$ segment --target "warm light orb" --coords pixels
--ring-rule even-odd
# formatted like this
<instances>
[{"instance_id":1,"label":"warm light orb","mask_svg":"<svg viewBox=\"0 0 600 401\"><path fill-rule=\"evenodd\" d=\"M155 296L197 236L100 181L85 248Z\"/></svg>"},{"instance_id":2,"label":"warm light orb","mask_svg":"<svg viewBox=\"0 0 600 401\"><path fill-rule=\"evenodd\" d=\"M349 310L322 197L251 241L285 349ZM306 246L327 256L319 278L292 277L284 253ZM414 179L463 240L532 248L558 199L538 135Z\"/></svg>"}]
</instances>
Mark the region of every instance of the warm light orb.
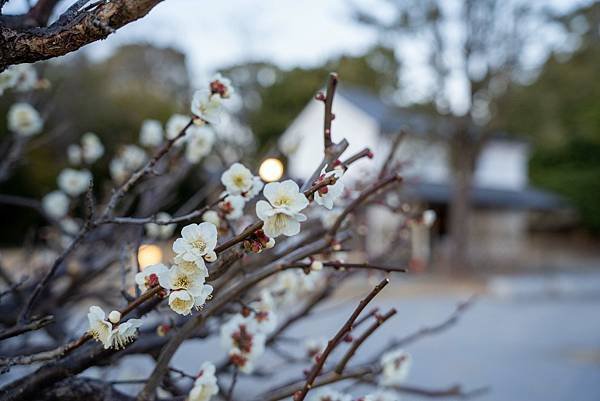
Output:
<instances>
[{"instance_id":1,"label":"warm light orb","mask_svg":"<svg viewBox=\"0 0 600 401\"><path fill-rule=\"evenodd\" d=\"M160 247L155 245L148 244L146 245L141 245L138 251L138 260L141 270L148 266L162 262L162 251Z\"/></svg>"},{"instance_id":2,"label":"warm light orb","mask_svg":"<svg viewBox=\"0 0 600 401\"><path fill-rule=\"evenodd\" d=\"M259 170L259 175L263 181L267 182L271 182L279 180L283 176L284 168L283 163L279 159L273 158L268 158L261 163Z\"/></svg>"}]
</instances>

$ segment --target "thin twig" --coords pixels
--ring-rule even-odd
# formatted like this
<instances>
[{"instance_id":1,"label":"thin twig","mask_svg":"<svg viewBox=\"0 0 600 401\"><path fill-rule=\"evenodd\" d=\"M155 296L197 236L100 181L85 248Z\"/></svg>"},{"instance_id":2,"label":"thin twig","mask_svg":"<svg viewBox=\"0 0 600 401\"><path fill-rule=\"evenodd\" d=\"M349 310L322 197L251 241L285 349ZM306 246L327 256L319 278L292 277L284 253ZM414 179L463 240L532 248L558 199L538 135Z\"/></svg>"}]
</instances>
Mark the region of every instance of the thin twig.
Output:
<instances>
[{"instance_id":1,"label":"thin twig","mask_svg":"<svg viewBox=\"0 0 600 401\"><path fill-rule=\"evenodd\" d=\"M340 361L336 366L334 370L337 374L342 374L346 366L350 360L356 353L358 349L364 342L368 338L386 321L398 312L394 309L392 309L384 315L376 315L375 317L376 321L370 326L365 331L362 335L353 342L351 347L347 351Z\"/></svg>"},{"instance_id":2,"label":"thin twig","mask_svg":"<svg viewBox=\"0 0 600 401\"><path fill-rule=\"evenodd\" d=\"M379 283L359 304L350 317L333 338L329 341L327 346L324 351L315 358L316 360L315 364L311 370L302 389L294 393L293 400L296 401L303 401L312 387L315 380L321 371L329 355L352 329L354 323L362 311L379 292L389 283L389 279L386 278Z\"/></svg>"}]
</instances>

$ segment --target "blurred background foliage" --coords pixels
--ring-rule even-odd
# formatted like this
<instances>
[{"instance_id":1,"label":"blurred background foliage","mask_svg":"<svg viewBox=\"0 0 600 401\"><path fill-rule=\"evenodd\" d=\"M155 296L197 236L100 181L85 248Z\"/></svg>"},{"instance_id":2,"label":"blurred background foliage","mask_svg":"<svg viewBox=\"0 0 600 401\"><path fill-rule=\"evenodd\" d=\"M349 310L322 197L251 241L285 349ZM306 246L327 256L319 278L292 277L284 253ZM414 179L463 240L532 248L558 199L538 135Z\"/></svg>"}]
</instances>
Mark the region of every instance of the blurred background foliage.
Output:
<instances>
[{"instance_id":1,"label":"blurred background foliage","mask_svg":"<svg viewBox=\"0 0 600 401\"><path fill-rule=\"evenodd\" d=\"M571 29L585 30L580 38L581 45L572 55L554 55L547 61L536 80L532 84L511 87L502 100L497 117L506 131L526 136L532 142L532 156L530 162L530 176L532 184L555 191L571 201L578 210L583 224L596 233L600 232L600 79L600 32L598 28L600 21L600 4L596 3L563 18L564 24Z\"/></svg>"},{"instance_id":2,"label":"blurred background foliage","mask_svg":"<svg viewBox=\"0 0 600 401\"><path fill-rule=\"evenodd\" d=\"M245 99L241 113L244 120L251 128L255 134L259 149L263 151L274 145L278 138L292 121L297 116L316 93L316 89L323 87L329 72L337 71L344 85L365 88L384 97L389 96L397 87L399 65L392 50L382 47L374 47L362 56L344 56L330 60L322 65L312 68L296 68L289 70L281 69L274 65L262 63L244 64L230 67L224 70L224 74L231 77L234 84Z\"/></svg>"}]
</instances>

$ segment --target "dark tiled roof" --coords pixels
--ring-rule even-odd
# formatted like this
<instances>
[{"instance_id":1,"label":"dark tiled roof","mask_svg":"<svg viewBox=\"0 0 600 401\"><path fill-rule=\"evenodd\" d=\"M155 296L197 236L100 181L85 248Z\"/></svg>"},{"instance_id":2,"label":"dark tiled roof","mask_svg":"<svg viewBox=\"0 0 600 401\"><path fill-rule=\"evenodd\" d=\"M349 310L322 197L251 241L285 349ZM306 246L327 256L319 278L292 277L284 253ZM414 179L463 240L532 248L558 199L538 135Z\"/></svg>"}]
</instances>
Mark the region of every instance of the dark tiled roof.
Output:
<instances>
[{"instance_id":1,"label":"dark tiled roof","mask_svg":"<svg viewBox=\"0 0 600 401\"><path fill-rule=\"evenodd\" d=\"M442 116L437 118L427 114L408 109L404 109L387 104L381 100L379 96L367 89L356 87L341 86L337 93L342 96L351 103L362 110L378 122L381 130L383 134L396 134L403 128L407 128L411 134L421 135L424 134L436 134L440 139L452 134L453 129L449 119ZM527 141L521 138L517 138L505 132L495 132L493 137L498 140L507 140L513 142L522 142L527 143ZM477 126L472 128L474 131L478 130Z\"/></svg>"},{"instance_id":2,"label":"dark tiled roof","mask_svg":"<svg viewBox=\"0 0 600 401\"><path fill-rule=\"evenodd\" d=\"M522 190L509 190L474 187L471 192L471 198L474 205L481 207L487 207L506 208L528 210L549 210L568 207L566 201L557 195L543 190L530 187ZM449 185L445 184L440 184L417 182L407 183L404 185L404 193L411 198L436 203L448 203L451 195L451 189Z\"/></svg>"},{"instance_id":3,"label":"dark tiled roof","mask_svg":"<svg viewBox=\"0 0 600 401\"><path fill-rule=\"evenodd\" d=\"M441 132L444 128L448 129L442 121L436 121L434 118L408 110L388 105L381 100L377 95L365 89L354 87L350 87L344 86L339 89L338 93L353 104L375 119L380 125L381 129L385 134L396 133L402 128L409 128L412 133L419 134L435 132Z\"/></svg>"}]
</instances>

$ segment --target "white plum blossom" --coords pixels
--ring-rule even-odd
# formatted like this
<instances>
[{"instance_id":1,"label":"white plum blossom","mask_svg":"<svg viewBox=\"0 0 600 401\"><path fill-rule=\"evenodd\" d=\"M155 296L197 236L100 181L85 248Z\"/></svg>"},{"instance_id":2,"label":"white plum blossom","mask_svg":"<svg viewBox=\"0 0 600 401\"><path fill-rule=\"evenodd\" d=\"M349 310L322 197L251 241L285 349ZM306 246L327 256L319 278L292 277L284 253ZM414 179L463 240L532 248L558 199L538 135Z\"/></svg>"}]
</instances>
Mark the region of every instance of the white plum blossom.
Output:
<instances>
[{"instance_id":1,"label":"white plum blossom","mask_svg":"<svg viewBox=\"0 0 600 401\"><path fill-rule=\"evenodd\" d=\"M35 89L38 85L39 80L38 75L36 70L32 64L22 64L18 65L12 66L16 74L16 79L15 88L17 91L24 92L29 91Z\"/></svg>"},{"instance_id":2,"label":"white plum blossom","mask_svg":"<svg viewBox=\"0 0 600 401\"><path fill-rule=\"evenodd\" d=\"M189 123L190 119L189 117L181 114L173 114L169 119L166 124L166 138L171 140L177 137ZM179 145L183 143L182 138L181 138L175 142L175 145ZM187 130L186 133L187 136Z\"/></svg>"},{"instance_id":3,"label":"white plum blossom","mask_svg":"<svg viewBox=\"0 0 600 401\"><path fill-rule=\"evenodd\" d=\"M210 128L205 126L193 126L188 129L186 136L186 153L185 151L186 159L191 163L197 163L204 157L209 154L213 146L215 139L214 131Z\"/></svg>"},{"instance_id":4,"label":"white plum blossom","mask_svg":"<svg viewBox=\"0 0 600 401\"><path fill-rule=\"evenodd\" d=\"M228 351L230 361L243 373L252 373L256 360L264 353L266 338L265 334L257 330L257 327L251 318L242 316L241 314L236 314L231 319L221 326L221 343L224 349Z\"/></svg>"},{"instance_id":5,"label":"white plum blossom","mask_svg":"<svg viewBox=\"0 0 600 401\"><path fill-rule=\"evenodd\" d=\"M82 136L81 141L81 148L82 158L85 163L91 164L95 162L103 156L105 150L98 136L91 132L87 132Z\"/></svg>"},{"instance_id":6,"label":"white plum blossom","mask_svg":"<svg viewBox=\"0 0 600 401\"><path fill-rule=\"evenodd\" d=\"M30 64L20 64L11 66L1 73L0 74L0 94L1 96L6 89L12 88L20 92L29 91L36 88L39 80L35 68Z\"/></svg>"},{"instance_id":7,"label":"white plum blossom","mask_svg":"<svg viewBox=\"0 0 600 401\"><path fill-rule=\"evenodd\" d=\"M173 245L173 251L187 260L193 260L198 257L201 257L214 250L217 242L217 229L215 225L207 222L204 222L199 224L191 224L184 227L181 231L181 237L176 240Z\"/></svg>"},{"instance_id":8,"label":"white plum blossom","mask_svg":"<svg viewBox=\"0 0 600 401\"><path fill-rule=\"evenodd\" d=\"M162 288L173 290L185 290L194 297L201 295L203 288L205 276L196 271L192 271L177 265L173 265L168 271L164 271L158 274L159 282Z\"/></svg>"},{"instance_id":9,"label":"white plum blossom","mask_svg":"<svg viewBox=\"0 0 600 401\"><path fill-rule=\"evenodd\" d=\"M405 380L410 370L412 362L412 358L409 353L401 349L397 349L386 353L381 357L380 364L382 367L382 372L379 383L384 386L390 386L402 384Z\"/></svg>"},{"instance_id":10,"label":"white plum blossom","mask_svg":"<svg viewBox=\"0 0 600 401\"><path fill-rule=\"evenodd\" d=\"M223 201L219 203L219 208L225 217L229 220L236 220L240 218L243 214L243 210L246 202L244 198L241 196L228 195Z\"/></svg>"},{"instance_id":11,"label":"white plum blossom","mask_svg":"<svg viewBox=\"0 0 600 401\"><path fill-rule=\"evenodd\" d=\"M198 375L188 396L187 401L209 401L214 395L218 394L219 390L215 373L216 371L215 365L209 362L204 362Z\"/></svg>"},{"instance_id":12,"label":"white plum blossom","mask_svg":"<svg viewBox=\"0 0 600 401\"><path fill-rule=\"evenodd\" d=\"M184 290L179 290L177 291L172 291L169 296L168 303L170 308L175 312L181 315L185 316L190 314L194 306L195 300L191 294Z\"/></svg>"},{"instance_id":13,"label":"white plum blossom","mask_svg":"<svg viewBox=\"0 0 600 401\"><path fill-rule=\"evenodd\" d=\"M317 389L313 392L309 393L310 396L309 401L352 401L352 397L349 395L340 392L336 390L325 387L323 388Z\"/></svg>"},{"instance_id":14,"label":"white plum blossom","mask_svg":"<svg viewBox=\"0 0 600 401\"><path fill-rule=\"evenodd\" d=\"M18 135L27 137L39 134L42 130L43 126L43 122L41 117L37 110L27 103L19 102L12 105L9 110L7 118L8 122L8 128Z\"/></svg>"},{"instance_id":15,"label":"white plum blossom","mask_svg":"<svg viewBox=\"0 0 600 401\"><path fill-rule=\"evenodd\" d=\"M233 195L241 195L251 190L255 184L253 175L250 170L240 163L235 163L221 175L221 183L224 185L228 194Z\"/></svg>"},{"instance_id":16,"label":"white plum blossom","mask_svg":"<svg viewBox=\"0 0 600 401\"><path fill-rule=\"evenodd\" d=\"M169 305L175 312L184 315L190 314L193 307L201 308L211 294L213 289L212 286L204 284L205 277L203 273L195 271L190 271L189 268L178 265L174 265L168 271L159 273L158 277L161 287L168 289L172 291L169 297Z\"/></svg>"},{"instance_id":17,"label":"white plum blossom","mask_svg":"<svg viewBox=\"0 0 600 401\"><path fill-rule=\"evenodd\" d=\"M6 89L13 88L16 84L18 79L18 75L15 70L11 66L1 73L0 74L0 95L2 95Z\"/></svg>"},{"instance_id":18,"label":"white plum blossom","mask_svg":"<svg viewBox=\"0 0 600 401\"><path fill-rule=\"evenodd\" d=\"M329 178L333 176L336 178L336 182L332 185L328 185L320 188L314 194L314 199L316 203L326 208L331 210L334 205L334 201L338 199L342 195L344 188L344 184L341 179L343 175L343 170L337 168L332 171L327 173L323 172L321 176L317 181L318 182Z\"/></svg>"},{"instance_id":19,"label":"white plum blossom","mask_svg":"<svg viewBox=\"0 0 600 401\"><path fill-rule=\"evenodd\" d=\"M251 304L253 310L247 319L250 319L255 331L267 335L274 331L277 325L278 318L275 309L275 302L270 292L266 289L261 291L259 300Z\"/></svg>"},{"instance_id":20,"label":"white plum blossom","mask_svg":"<svg viewBox=\"0 0 600 401\"><path fill-rule=\"evenodd\" d=\"M132 342L137 336L138 332L138 328L141 326L142 322L140 319L130 319L126 321L119 324L117 328L113 329L111 339L111 346L116 349L123 349L128 344Z\"/></svg>"},{"instance_id":21,"label":"white plum blossom","mask_svg":"<svg viewBox=\"0 0 600 401\"><path fill-rule=\"evenodd\" d=\"M155 147L160 145L163 141L164 134L163 130L162 125L158 120L148 119L143 121L141 128L140 133L139 141L142 146L149 147Z\"/></svg>"},{"instance_id":22,"label":"white plum blossom","mask_svg":"<svg viewBox=\"0 0 600 401\"><path fill-rule=\"evenodd\" d=\"M42 200L42 207L45 213L51 217L55 219L60 219L64 217L67 213L69 209L70 199L64 192L57 190L51 192L44 196Z\"/></svg>"},{"instance_id":23,"label":"white plum blossom","mask_svg":"<svg viewBox=\"0 0 600 401\"><path fill-rule=\"evenodd\" d=\"M119 158L114 158L116 159L112 159L109 165L109 169L111 177L114 181L118 183L122 183L128 177L129 173L126 168L123 160Z\"/></svg>"},{"instance_id":24,"label":"white plum blossom","mask_svg":"<svg viewBox=\"0 0 600 401\"><path fill-rule=\"evenodd\" d=\"M213 224L217 227L219 227L221 223L221 220L218 213L216 211L212 210L208 210L202 215L202 219L204 222L208 222Z\"/></svg>"},{"instance_id":25,"label":"white plum blossom","mask_svg":"<svg viewBox=\"0 0 600 401\"><path fill-rule=\"evenodd\" d=\"M147 158L145 151L141 148L135 145L125 145L121 151L119 157L112 159L109 166L111 176L114 181L118 183L121 183L134 172L143 166Z\"/></svg>"},{"instance_id":26,"label":"white plum blossom","mask_svg":"<svg viewBox=\"0 0 600 401\"><path fill-rule=\"evenodd\" d=\"M80 165L82 162L82 150L80 146L76 144L72 144L67 147L67 156L70 164L75 165Z\"/></svg>"},{"instance_id":27,"label":"white plum blossom","mask_svg":"<svg viewBox=\"0 0 600 401\"><path fill-rule=\"evenodd\" d=\"M89 311L87 316L89 324L89 333L95 340L100 342L104 345L105 349L109 349L111 344L110 339L112 332L112 323L106 320L106 314L100 307L96 306L90 306Z\"/></svg>"},{"instance_id":28,"label":"white plum blossom","mask_svg":"<svg viewBox=\"0 0 600 401\"><path fill-rule=\"evenodd\" d=\"M70 235L76 235L80 229L80 226L76 220L71 218L62 218L59 223L62 230L66 233Z\"/></svg>"},{"instance_id":29,"label":"white plum blossom","mask_svg":"<svg viewBox=\"0 0 600 401\"><path fill-rule=\"evenodd\" d=\"M69 168L65 168L59 175L57 179L58 185L60 189L72 197L76 197L85 192L88 188L92 179L91 173L87 170L77 170Z\"/></svg>"},{"instance_id":30,"label":"white plum blossom","mask_svg":"<svg viewBox=\"0 0 600 401\"><path fill-rule=\"evenodd\" d=\"M157 239L167 239L171 237L176 227L176 224L168 224L146 223L145 228L146 232L149 237ZM165 212L161 212L156 214L156 222L166 222L172 219L171 215Z\"/></svg>"},{"instance_id":31,"label":"white plum blossom","mask_svg":"<svg viewBox=\"0 0 600 401\"><path fill-rule=\"evenodd\" d=\"M135 275L135 281L139 288L141 292L145 292L152 287L159 285L159 275L163 274L168 272L168 268L164 264L160 264L151 265L146 267L140 272Z\"/></svg>"},{"instance_id":32,"label":"white plum blossom","mask_svg":"<svg viewBox=\"0 0 600 401\"><path fill-rule=\"evenodd\" d=\"M84 162L88 164L92 164L104 155L104 147L96 134L89 132L83 135L81 139L81 145L71 144L67 149L68 158L70 163L74 165L78 165Z\"/></svg>"},{"instance_id":33,"label":"white plum blossom","mask_svg":"<svg viewBox=\"0 0 600 401\"><path fill-rule=\"evenodd\" d=\"M233 93L234 93L234 89L231 83L231 80L222 76L219 72L211 78L209 86L211 92L213 96L218 96L224 99L230 98Z\"/></svg>"},{"instance_id":34,"label":"white plum blossom","mask_svg":"<svg viewBox=\"0 0 600 401\"><path fill-rule=\"evenodd\" d=\"M252 181L252 185L250 189L247 191L242 193L242 195L246 201L248 201L252 199L259 194L262 190L264 186L264 184L260 177L256 176L254 176Z\"/></svg>"},{"instance_id":35,"label":"white plum blossom","mask_svg":"<svg viewBox=\"0 0 600 401\"><path fill-rule=\"evenodd\" d=\"M292 236L300 233L300 222L305 221L306 217L304 214L300 213L309 203L305 195L299 191L298 185L293 180L287 180L281 183L277 182L270 183L265 186L263 193L269 202L261 200L256 203L256 213L259 218L264 221L263 230L268 237L276 238L281 235Z\"/></svg>"},{"instance_id":36,"label":"white plum blossom","mask_svg":"<svg viewBox=\"0 0 600 401\"><path fill-rule=\"evenodd\" d=\"M293 302L303 295L311 291L315 290L320 279L322 277L320 272L312 272L308 275L299 270L286 270L276 275L275 280L271 287L271 294L277 294L277 301L282 304L288 304Z\"/></svg>"},{"instance_id":37,"label":"white plum blossom","mask_svg":"<svg viewBox=\"0 0 600 401\"><path fill-rule=\"evenodd\" d=\"M88 333L97 341L101 342L105 349L113 348L118 349L124 348L127 344L131 342L136 338L138 328L142 325L141 320L137 319L131 319L114 327L112 323L106 319L106 314L99 306L90 306L88 314L89 329Z\"/></svg>"},{"instance_id":38,"label":"white plum blossom","mask_svg":"<svg viewBox=\"0 0 600 401\"><path fill-rule=\"evenodd\" d=\"M213 95L210 90L206 89L202 90L199 90L194 93L191 105L191 112L198 118L193 121L199 125L204 125L204 123L217 124L220 122L220 115L222 106L221 101L221 97Z\"/></svg>"},{"instance_id":39,"label":"white plum blossom","mask_svg":"<svg viewBox=\"0 0 600 401\"><path fill-rule=\"evenodd\" d=\"M147 157L145 151L141 148L135 145L125 145L120 156L125 164L125 168L130 172L132 172L142 167L146 161Z\"/></svg>"},{"instance_id":40,"label":"white plum blossom","mask_svg":"<svg viewBox=\"0 0 600 401\"><path fill-rule=\"evenodd\" d=\"M202 276L203 278L208 277L209 273L203 258L201 257L194 258L193 260L187 260L180 255L175 255L174 264L176 265L186 273L189 274L197 274Z\"/></svg>"}]
</instances>

